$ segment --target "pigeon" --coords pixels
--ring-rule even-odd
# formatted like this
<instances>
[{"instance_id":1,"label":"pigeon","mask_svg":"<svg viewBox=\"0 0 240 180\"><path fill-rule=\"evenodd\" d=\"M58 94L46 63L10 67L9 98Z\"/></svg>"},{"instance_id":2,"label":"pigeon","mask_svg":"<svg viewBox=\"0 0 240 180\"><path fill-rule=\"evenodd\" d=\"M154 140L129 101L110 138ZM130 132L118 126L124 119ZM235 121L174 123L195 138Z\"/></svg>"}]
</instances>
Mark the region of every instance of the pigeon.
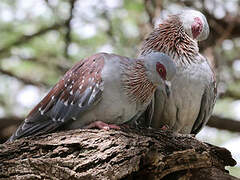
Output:
<instances>
[{"instance_id":1,"label":"pigeon","mask_svg":"<svg viewBox=\"0 0 240 180\"><path fill-rule=\"evenodd\" d=\"M151 122L151 127L156 128L161 128L166 127L174 132L182 134L192 134L196 135L206 124L213 111L216 100L217 91L215 73L205 57L199 53L198 42L207 39L209 32L209 28L208 23L204 15L198 11L189 9L181 12L181 13L168 16L167 19L161 21L153 30L143 43L138 57L143 58L154 52L162 52L170 56L171 59L176 63L177 71L171 82L171 95L168 97L163 94L161 89L155 92L154 112L152 121Z\"/></svg>"},{"instance_id":2,"label":"pigeon","mask_svg":"<svg viewBox=\"0 0 240 180\"><path fill-rule=\"evenodd\" d=\"M148 54L143 58L135 59L107 53L98 53L82 60L72 67L54 87L50 91L43 99L28 115L24 121L8 141L12 141L23 137L32 136L54 132L58 130L66 130L82 128L119 129L119 125L137 118L143 113L150 103L157 88L162 89L167 95L169 82L176 72L176 65L168 56L162 53L157 52Z\"/></svg>"}]
</instances>

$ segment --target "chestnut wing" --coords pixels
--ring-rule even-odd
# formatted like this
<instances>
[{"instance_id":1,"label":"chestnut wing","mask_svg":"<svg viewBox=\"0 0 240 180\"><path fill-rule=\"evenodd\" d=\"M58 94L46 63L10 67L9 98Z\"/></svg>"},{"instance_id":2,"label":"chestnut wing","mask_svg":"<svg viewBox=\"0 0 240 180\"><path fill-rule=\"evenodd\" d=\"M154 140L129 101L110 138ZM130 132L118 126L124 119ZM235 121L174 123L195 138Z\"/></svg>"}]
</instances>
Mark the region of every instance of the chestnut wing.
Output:
<instances>
[{"instance_id":1,"label":"chestnut wing","mask_svg":"<svg viewBox=\"0 0 240 180\"><path fill-rule=\"evenodd\" d=\"M84 59L71 68L64 76L50 91L43 99L29 114L13 135L10 137L9 141L13 141L15 139L32 135L37 135L46 133L53 132L67 123L71 123L71 121L75 120L82 115L80 114L87 110L91 107L98 103L101 99L103 90L103 81L101 77L101 72L103 68L104 64L104 59L103 54L97 54L85 59Z\"/></svg>"}]
</instances>

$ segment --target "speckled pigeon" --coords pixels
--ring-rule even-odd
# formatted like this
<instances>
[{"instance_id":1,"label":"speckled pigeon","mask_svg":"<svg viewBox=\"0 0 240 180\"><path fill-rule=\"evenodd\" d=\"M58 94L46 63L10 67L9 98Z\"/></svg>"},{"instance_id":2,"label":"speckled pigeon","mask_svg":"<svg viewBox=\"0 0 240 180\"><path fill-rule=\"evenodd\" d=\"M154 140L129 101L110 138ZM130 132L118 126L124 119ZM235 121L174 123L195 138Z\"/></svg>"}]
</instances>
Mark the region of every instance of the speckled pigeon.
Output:
<instances>
[{"instance_id":1,"label":"speckled pigeon","mask_svg":"<svg viewBox=\"0 0 240 180\"><path fill-rule=\"evenodd\" d=\"M149 104L157 87L158 87L168 94L167 81L173 77L176 71L175 63L165 54L156 52L148 54L143 59L133 59L112 54L100 53L94 55L81 61L71 68L64 76L50 91L43 99L30 113L9 140L9 142L22 137L38 135L45 133L53 132L60 129L93 128L107 129L112 128L119 129L118 125L139 117L145 110Z\"/></svg>"},{"instance_id":2,"label":"speckled pigeon","mask_svg":"<svg viewBox=\"0 0 240 180\"><path fill-rule=\"evenodd\" d=\"M152 52L162 52L168 54L177 65L177 71L175 76L172 80L171 95L167 98L159 89L155 93L155 106L153 118L151 126L155 128L168 127L175 132L186 134L197 134L207 122L212 113L216 98L216 86L215 75L206 58L202 56L199 52L197 41L205 40L208 36L209 32L209 27L206 18L201 12L194 10L185 10L179 14L168 16L168 18L162 21L145 40L142 46L139 57L143 57Z\"/></svg>"}]
</instances>

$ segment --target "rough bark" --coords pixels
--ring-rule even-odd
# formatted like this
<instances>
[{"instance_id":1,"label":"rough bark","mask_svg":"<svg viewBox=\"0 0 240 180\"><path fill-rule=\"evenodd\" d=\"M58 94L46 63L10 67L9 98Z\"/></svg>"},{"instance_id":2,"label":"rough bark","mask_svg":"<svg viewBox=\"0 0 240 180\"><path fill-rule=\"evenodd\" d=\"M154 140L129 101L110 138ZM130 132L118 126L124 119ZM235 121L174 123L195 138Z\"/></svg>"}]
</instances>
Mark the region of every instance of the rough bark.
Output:
<instances>
[{"instance_id":1,"label":"rough bark","mask_svg":"<svg viewBox=\"0 0 240 180\"><path fill-rule=\"evenodd\" d=\"M230 176L224 166L234 166L236 163L232 157L230 152L226 149L203 143L190 136L184 135L178 136L166 131L160 131L147 129L135 130L129 128L122 131L111 130L107 131L99 130L79 130L62 132L19 140L12 143L7 143L0 145L0 179L195 179L193 180L204 179L233 180L238 178Z\"/></svg>"}]
</instances>

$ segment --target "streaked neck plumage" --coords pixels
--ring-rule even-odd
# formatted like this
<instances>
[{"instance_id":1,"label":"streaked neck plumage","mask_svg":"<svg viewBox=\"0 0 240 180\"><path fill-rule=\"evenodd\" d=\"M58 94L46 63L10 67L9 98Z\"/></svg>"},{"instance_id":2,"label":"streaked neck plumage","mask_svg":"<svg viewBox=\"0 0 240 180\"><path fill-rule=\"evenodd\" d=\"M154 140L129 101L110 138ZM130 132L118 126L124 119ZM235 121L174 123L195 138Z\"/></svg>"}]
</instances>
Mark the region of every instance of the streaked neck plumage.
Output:
<instances>
[{"instance_id":1,"label":"streaked neck plumage","mask_svg":"<svg viewBox=\"0 0 240 180\"><path fill-rule=\"evenodd\" d=\"M148 77L146 73L146 69L144 65L144 62L140 60L134 61L130 61L129 59L121 62L121 67L122 81L123 89L128 97L129 97L131 102L138 102L142 104L149 103L157 87L157 86L152 83L148 78Z\"/></svg>"},{"instance_id":2,"label":"streaked neck plumage","mask_svg":"<svg viewBox=\"0 0 240 180\"><path fill-rule=\"evenodd\" d=\"M159 24L159 27L155 28L145 41L141 49L140 55L139 56L141 57L153 51L157 51L162 52L168 54L174 61L175 59L176 64L179 64L183 66L193 63L197 63L195 58L199 51L198 45L197 42L187 35L178 16L179 15L172 15L166 20Z\"/></svg>"}]
</instances>

